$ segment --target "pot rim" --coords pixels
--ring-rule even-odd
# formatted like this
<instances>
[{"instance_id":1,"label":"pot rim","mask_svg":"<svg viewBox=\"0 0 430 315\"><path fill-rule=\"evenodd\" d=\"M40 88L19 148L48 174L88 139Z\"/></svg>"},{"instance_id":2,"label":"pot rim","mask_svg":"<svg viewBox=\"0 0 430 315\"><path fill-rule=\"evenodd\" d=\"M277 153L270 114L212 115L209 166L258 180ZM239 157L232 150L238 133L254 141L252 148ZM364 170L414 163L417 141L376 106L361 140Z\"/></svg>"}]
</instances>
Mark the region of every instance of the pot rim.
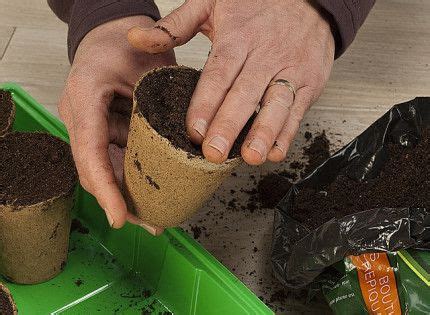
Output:
<instances>
[{"instance_id":1,"label":"pot rim","mask_svg":"<svg viewBox=\"0 0 430 315\"><path fill-rule=\"evenodd\" d=\"M8 118L8 122L6 126L3 130L0 130L0 137L2 137L6 135L11 132L12 127L15 119L16 111L16 106L14 101L13 100L11 101L12 105L12 110Z\"/></svg>"},{"instance_id":2,"label":"pot rim","mask_svg":"<svg viewBox=\"0 0 430 315\"><path fill-rule=\"evenodd\" d=\"M4 284L0 282L0 291L1 291L5 292L7 297L8 297L9 302L12 306L13 311L13 315L17 315L17 307L15 303L11 293L10 292L10 291Z\"/></svg>"},{"instance_id":3,"label":"pot rim","mask_svg":"<svg viewBox=\"0 0 430 315\"><path fill-rule=\"evenodd\" d=\"M0 213L8 211L6 210L11 210L8 212L19 212L28 209L33 212L33 208L37 208L43 205L50 204L51 204L63 198L73 197L74 194L77 187L77 181L71 190L71 191L66 192L62 193L61 194L40 202L26 205L20 205L8 204L0 205Z\"/></svg>"}]
</instances>

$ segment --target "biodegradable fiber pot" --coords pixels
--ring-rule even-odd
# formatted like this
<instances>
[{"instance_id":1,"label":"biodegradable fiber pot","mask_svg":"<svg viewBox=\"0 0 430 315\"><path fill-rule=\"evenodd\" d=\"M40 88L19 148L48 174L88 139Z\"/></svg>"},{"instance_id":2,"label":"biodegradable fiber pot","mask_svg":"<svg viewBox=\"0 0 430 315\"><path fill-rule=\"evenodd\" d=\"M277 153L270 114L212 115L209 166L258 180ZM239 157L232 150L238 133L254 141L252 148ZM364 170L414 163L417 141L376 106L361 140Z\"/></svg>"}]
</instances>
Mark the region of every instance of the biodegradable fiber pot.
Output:
<instances>
[{"instance_id":1,"label":"biodegradable fiber pot","mask_svg":"<svg viewBox=\"0 0 430 315\"><path fill-rule=\"evenodd\" d=\"M13 300L12 296L9 290L1 283L0 284L0 315L16 315L18 314L16 305Z\"/></svg>"},{"instance_id":2,"label":"biodegradable fiber pot","mask_svg":"<svg viewBox=\"0 0 430 315\"><path fill-rule=\"evenodd\" d=\"M11 131L12 129L13 124L15 116L15 105L12 99L12 96L10 92L4 90L0 90L0 137Z\"/></svg>"},{"instance_id":3,"label":"biodegradable fiber pot","mask_svg":"<svg viewBox=\"0 0 430 315\"><path fill-rule=\"evenodd\" d=\"M67 259L68 245L71 221L71 209L73 205L73 195L77 179L76 171L70 149L68 144L53 136L41 133L10 133L0 138L0 273L9 281L22 284L33 284L43 282L56 276L64 267Z\"/></svg>"},{"instance_id":4,"label":"biodegradable fiber pot","mask_svg":"<svg viewBox=\"0 0 430 315\"><path fill-rule=\"evenodd\" d=\"M192 145L186 135L185 126L185 116L192 93L201 72L187 67L179 66L159 68L144 74L137 84L134 92L133 103L133 110L124 167L124 187L129 207L135 211L139 218L150 224L161 227L170 227L177 226L191 216L214 192L222 182L241 161L240 154L232 157L222 164L213 164L202 157L200 149ZM177 111L183 112L176 121L166 117ZM165 128L174 128L170 125L177 125L175 129L166 132ZM182 134L182 139L178 139L178 134Z\"/></svg>"}]
</instances>

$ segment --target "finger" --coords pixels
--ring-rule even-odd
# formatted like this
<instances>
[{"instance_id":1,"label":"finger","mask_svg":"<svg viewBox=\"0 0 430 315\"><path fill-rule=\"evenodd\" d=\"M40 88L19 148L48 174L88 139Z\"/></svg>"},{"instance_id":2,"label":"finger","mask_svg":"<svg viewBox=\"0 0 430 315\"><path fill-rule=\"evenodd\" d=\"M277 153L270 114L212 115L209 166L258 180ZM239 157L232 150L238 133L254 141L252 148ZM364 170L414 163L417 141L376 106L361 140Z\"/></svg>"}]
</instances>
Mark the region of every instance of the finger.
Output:
<instances>
[{"instance_id":1,"label":"finger","mask_svg":"<svg viewBox=\"0 0 430 315\"><path fill-rule=\"evenodd\" d=\"M275 83L267 88L261 104L261 108L253 125L242 147L241 153L245 161L251 165L259 165L265 162L268 154L272 148L277 137L281 131L289 114L291 105L293 104L294 94L291 87L284 84L276 84L277 79L288 80L292 87L296 87L297 83L294 84L292 80L295 74L288 70L284 70L277 74L271 82Z\"/></svg>"},{"instance_id":2,"label":"finger","mask_svg":"<svg viewBox=\"0 0 430 315\"><path fill-rule=\"evenodd\" d=\"M130 120L123 115L116 112L109 112L109 137L110 142L115 144L122 148L127 146L127 142L128 135Z\"/></svg>"},{"instance_id":3,"label":"finger","mask_svg":"<svg viewBox=\"0 0 430 315\"><path fill-rule=\"evenodd\" d=\"M71 145L74 140L74 136L73 129L74 129L71 110L71 107L67 91L67 89L65 89L61 98L60 99L58 106L58 112L61 119L66 127L69 137L70 143Z\"/></svg>"},{"instance_id":4,"label":"finger","mask_svg":"<svg viewBox=\"0 0 430 315\"><path fill-rule=\"evenodd\" d=\"M134 215L130 213L128 213L127 216L127 221L133 224L141 226L143 228L151 234L155 236L159 236L160 235L164 232L164 228L149 225L144 222Z\"/></svg>"},{"instance_id":5,"label":"finger","mask_svg":"<svg viewBox=\"0 0 430 315\"><path fill-rule=\"evenodd\" d=\"M208 130L202 146L204 156L210 161L214 163L221 163L226 160L233 144L240 132L256 109L261 99L268 84L275 73L270 72L269 68L263 64L251 63L246 63L215 116Z\"/></svg>"},{"instance_id":6,"label":"finger","mask_svg":"<svg viewBox=\"0 0 430 315\"><path fill-rule=\"evenodd\" d=\"M207 0L191 1L186 2L168 15L156 22L154 26L150 28L133 27L128 33L128 40L133 47L148 53L158 53L165 52L177 46L182 45L189 41L199 31L200 27L208 18L210 12L207 8Z\"/></svg>"},{"instance_id":7,"label":"finger","mask_svg":"<svg viewBox=\"0 0 430 315\"><path fill-rule=\"evenodd\" d=\"M74 96L71 100L71 106L73 113L73 119L75 142L72 148L74 155L81 182L84 188L96 197L100 205L105 211L109 222L112 227L117 228L122 227L126 220L127 208L117 184L108 151L109 141L108 114L108 107L112 99L113 95L109 87L93 87L90 82L81 82L81 84L77 84Z\"/></svg>"},{"instance_id":8,"label":"finger","mask_svg":"<svg viewBox=\"0 0 430 315\"><path fill-rule=\"evenodd\" d=\"M241 70L245 61L247 54L245 46L234 47L230 44L215 44L212 48L211 53L204 67L190 103L187 115L186 122L187 130L191 140L197 144L201 144L206 135L207 130L214 117L225 97Z\"/></svg>"},{"instance_id":9,"label":"finger","mask_svg":"<svg viewBox=\"0 0 430 315\"><path fill-rule=\"evenodd\" d=\"M117 181L119 187L121 188L123 183L123 172L124 164L125 148L122 148L114 144L109 144L109 153L110 159L114 172L115 177Z\"/></svg>"},{"instance_id":10,"label":"finger","mask_svg":"<svg viewBox=\"0 0 430 315\"><path fill-rule=\"evenodd\" d=\"M296 96L296 98L291 108L283 128L276 140L273 146L268 155L268 159L273 162L280 162L284 160L288 152L290 146L300 127L300 124L306 112L309 108L311 106L311 102L313 98L310 90L305 87L298 90Z\"/></svg>"}]
</instances>

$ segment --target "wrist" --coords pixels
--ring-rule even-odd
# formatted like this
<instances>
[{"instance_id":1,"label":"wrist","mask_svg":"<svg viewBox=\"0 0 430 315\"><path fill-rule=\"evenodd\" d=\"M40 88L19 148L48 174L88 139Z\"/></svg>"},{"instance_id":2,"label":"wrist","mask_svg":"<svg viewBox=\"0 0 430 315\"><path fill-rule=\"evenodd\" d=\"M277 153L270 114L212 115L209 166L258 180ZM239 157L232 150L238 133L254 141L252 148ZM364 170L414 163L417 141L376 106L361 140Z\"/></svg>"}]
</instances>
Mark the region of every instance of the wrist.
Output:
<instances>
[{"instance_id":1,"label":"wrist","mask_svg":"<svg viewBox=\"0 0 430 315\"><path fill-rule=\"evenodd\" d=\"M122 44L127 42L127 34L128 30L134 26L138 25L142 25L144 27L148 27L152 26L155 22L152 18L145 16L131 16L110 21L102 24L89 31L80 42L78 46L77 52L81 46L87 46L96 42L102 42L119 41L118 44Z\"/></svg>"},{"instance_id":2,"label":"wrist","mask_svg":"<svg viewBox=\"0 0 430 315\"><path fill-rule=\"evenodd\" d=\"M315 0L306 0L309 4L311 6L314 8L325 22L326 24L326 28L328 31L329 29L332 36L334 44L333 45L337 47L340 40L340 37L336 23L334 20L332 15L323 7Z\"/></svg>"}]
</instances>

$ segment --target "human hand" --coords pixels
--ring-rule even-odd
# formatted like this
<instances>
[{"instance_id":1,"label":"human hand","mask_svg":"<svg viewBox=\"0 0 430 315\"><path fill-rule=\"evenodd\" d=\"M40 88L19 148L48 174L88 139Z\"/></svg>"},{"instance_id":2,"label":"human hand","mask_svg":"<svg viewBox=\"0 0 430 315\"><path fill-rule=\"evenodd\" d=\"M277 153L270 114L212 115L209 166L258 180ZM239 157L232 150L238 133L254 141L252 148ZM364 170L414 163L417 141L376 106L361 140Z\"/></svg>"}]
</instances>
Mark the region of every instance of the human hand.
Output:
<instances>
[{"instance_id":1,"label":"human hand","mask_svg":"<svg viewBox=\"0 0 430 315\"><path fill-rule=\"evenodd\" d=\"M142 73L159 66L175 64L175 60L173 52L169 50L162 54L156 55L142 54L128 44L126 35L129 28L135 25L141 25L145 27L151 27L154 23L152 19L144 16L135 16L112 21L97 27L87 34L78 47L66 85L58 106L58 111L68 130L73 154L82 186L97 198L100 205L105 211L110 225L115 228L123 226L126 220L140 225L153 234L160 234L162 229L149 226L139 220L134 216L127 212L127 207L119 187L122 175L125 146L126 146L131 108L131 100L117 99L113 102L115 96L119 95L131 99L135 83Z\"/></svg>"},{"instance_id":2,"label":"human hand","mask_svg":"<svg viewBox=\"0 0 430 315\"><path fill-rule=\"evenodd\" d=\"M241 153L246 162L253 165L262 164L266 159L276 162L283 160L306 112L313 102L319 97L330 74L334 58L334 40L329 24L321 14L309 1L299 0L188 0L184 4L150 28L135 27L129 31L128 37L131 44L144 52L156 54L186 43L198 32L205 34L212 42L212 48L193 96L187 116L187 130L192 140L198 144L202 143L203 153L208 160L217 163L225 161L234 141L261 101L261 108L242 147ZM279 79L288 80L296 90L296 98L288 87L277 84L267 88L271 81Z\"/></svg>"}]
</instances>

